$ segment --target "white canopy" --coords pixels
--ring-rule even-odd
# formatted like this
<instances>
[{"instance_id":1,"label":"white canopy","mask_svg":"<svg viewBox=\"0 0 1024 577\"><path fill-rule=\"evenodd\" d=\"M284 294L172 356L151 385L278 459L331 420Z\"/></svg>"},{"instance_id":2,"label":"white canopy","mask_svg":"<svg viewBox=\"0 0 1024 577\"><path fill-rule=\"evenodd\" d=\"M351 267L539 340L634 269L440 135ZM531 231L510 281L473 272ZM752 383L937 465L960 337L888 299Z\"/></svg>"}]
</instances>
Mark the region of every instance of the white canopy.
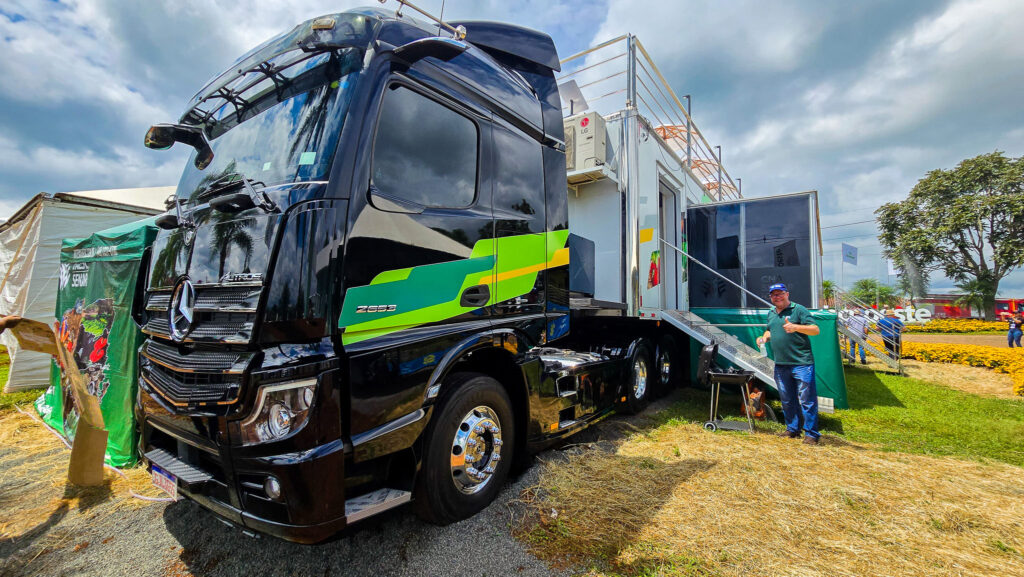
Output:
<instances>
[{"instance_id":1,"label":"white canopy","mask_svg":"<svg viewBox=\"0 0 1024 577\"><path fill-rule=\"evenodd\" d=\"M0 226L0 315L15 314L49 324L54 321L58 283L60 246L64 238L80 238L101 230L147 217L164 211L164 199L174 192L175 187L149 188L74 192L36 195ZM0 342L7 346L11 361L5 392L48 386L51 360L43 354L26 351L21 355L15 338L9 332L0 336Z\"/></svg>"}]
</instances>

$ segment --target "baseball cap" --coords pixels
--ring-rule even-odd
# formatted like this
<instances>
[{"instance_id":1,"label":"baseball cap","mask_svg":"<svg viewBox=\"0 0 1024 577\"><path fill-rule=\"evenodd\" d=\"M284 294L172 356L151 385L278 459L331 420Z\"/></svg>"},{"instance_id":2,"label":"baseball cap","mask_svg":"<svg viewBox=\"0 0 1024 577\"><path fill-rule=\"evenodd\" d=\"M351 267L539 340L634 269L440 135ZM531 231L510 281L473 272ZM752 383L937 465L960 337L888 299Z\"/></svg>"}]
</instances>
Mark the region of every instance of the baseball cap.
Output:
<instances>
[{"instance_id":1,"label":"baseball cap","mask_svg":"<svg viewBox=\"0 0 1024 577\"><path fill-rule=\"evenodd\" d=\"M769 295L774 291L779 290L788 292L787 288L786 288L785 284L781 283L777 283L771 285L768 290Z\"/></svg>"}]
</instances>

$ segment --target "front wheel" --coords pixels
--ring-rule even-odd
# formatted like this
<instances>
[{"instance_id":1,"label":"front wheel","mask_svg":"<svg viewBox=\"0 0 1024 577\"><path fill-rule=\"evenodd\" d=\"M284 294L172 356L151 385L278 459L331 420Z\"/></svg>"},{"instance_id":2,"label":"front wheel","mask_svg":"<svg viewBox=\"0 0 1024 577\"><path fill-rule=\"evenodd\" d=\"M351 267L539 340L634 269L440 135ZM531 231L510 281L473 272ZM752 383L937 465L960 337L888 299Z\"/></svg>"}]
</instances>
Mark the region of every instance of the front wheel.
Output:
<instances>
[{"instance_id":1,"label":"front wheel","mask_svg":"<svg viewBox=\"0 0 1024 577\"><path fill-rule=\"evenodd\" d=\"M511 404L507 393L499 382L485 375L473 373L456 373L444 383L448 391L436 409L426 430L424 455L414 494L415 508L420 517L435 524L444 525L470 517L485 508L499 492L508 474L514 452L514 425Z\"/></svg>"}]
</instances>

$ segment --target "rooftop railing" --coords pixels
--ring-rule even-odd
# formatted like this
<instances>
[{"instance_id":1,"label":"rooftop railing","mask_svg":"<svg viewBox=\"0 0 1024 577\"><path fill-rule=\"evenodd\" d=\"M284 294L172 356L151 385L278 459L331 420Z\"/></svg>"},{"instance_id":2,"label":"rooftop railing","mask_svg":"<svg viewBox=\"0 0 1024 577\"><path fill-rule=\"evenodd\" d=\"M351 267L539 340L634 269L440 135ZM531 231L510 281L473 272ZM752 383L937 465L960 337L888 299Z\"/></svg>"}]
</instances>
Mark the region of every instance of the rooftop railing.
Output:
<instances>
[{"instance_id":1,"label":"rooftop railing","mask_svg":"<svg viewBox=\"0 0 1024 577\"><path fill-rule=\"evenodd\" d=\"M678 97L637 37L627 34L600 44L561 60L563 70L557 77L563 97L563 116L567 117L585 110L594 110L605 116L624 109L635 111L650 122L657 134L690 170L701 184L708 199L716 201L742 198L741 179L734 180L721 164L721 147L710 145L691 117L691 95ZM574 94L582 99L573 100Z\"/></svg>"}]
</instances>

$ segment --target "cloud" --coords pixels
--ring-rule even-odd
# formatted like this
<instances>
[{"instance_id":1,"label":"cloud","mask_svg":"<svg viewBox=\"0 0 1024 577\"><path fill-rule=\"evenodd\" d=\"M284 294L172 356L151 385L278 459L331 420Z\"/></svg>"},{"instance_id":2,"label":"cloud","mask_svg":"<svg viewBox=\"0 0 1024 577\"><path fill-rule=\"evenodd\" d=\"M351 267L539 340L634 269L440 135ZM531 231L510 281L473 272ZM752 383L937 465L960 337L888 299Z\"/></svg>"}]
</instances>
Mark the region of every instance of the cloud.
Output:
<instances>
[{"instance_id":1,"label":"cloud","mask_svg":"<svg viewBox=\"0 0 1024 577\"><path fill-rule=\"evenodd\" d=\"M680 60L705 60L740 71L790 71L801 63L808 47L814 44L821 32L821 11L797 2L759 2L755 0L740 0L725 4L711 0L698 0L675 6L656 1L614 0L609 3L604 23L593 35L592 44L630 32L636 34L649 51Z\"/></svg>"}]
</instances>

